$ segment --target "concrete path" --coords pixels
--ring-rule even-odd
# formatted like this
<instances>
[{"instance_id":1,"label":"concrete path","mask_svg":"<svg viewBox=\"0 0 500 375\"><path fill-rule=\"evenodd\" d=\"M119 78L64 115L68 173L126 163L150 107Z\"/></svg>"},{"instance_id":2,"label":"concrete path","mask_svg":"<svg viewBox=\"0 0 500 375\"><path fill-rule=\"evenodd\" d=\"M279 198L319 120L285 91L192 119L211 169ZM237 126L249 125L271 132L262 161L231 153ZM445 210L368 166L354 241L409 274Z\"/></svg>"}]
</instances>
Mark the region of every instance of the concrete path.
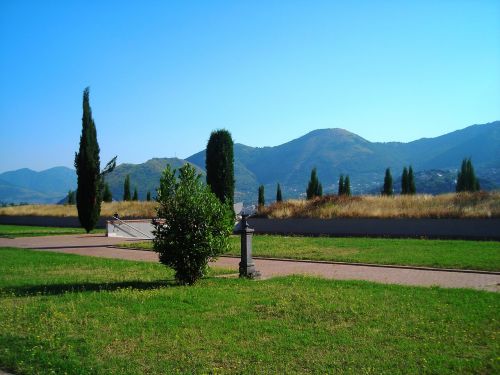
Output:
<instances>
[{"instance_id":1,"label":"concrete path","mask_svg":"<svg viewBox=\"0 0 500 375\"><path fill-rule=\"evenodd\" d=\"M438 286L448 288L470 288L500 292L500 275L459 272L424 270L406 269L337 264L300 262L284 260L273 260L255 259L256 268L261 272L264 279L276 276L295 274L304 274L318 276L333 279L352 279L372 281L381 283L423 286ZM148 251L117 249L111 246L129 241L133 242L137 240L125 240L121 238L109 238L102 235L69 235L64 236L30 237L10 239L6 238L0 238L0 247L17 247L101 257L154 262L159 261L156 253ZM222 267L231 268L238 272L239 258L222 257L213 264Z\"/></svg>"}]
</instances>

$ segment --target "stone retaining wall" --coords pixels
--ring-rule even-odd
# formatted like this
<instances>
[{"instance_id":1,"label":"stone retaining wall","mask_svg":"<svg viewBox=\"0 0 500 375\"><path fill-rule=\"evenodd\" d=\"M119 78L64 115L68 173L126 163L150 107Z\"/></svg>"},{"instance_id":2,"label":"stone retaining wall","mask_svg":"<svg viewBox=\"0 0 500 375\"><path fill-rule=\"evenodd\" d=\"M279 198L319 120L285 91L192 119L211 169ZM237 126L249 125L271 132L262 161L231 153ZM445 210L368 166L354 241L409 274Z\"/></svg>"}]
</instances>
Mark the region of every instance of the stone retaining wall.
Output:
<instances>
[{"instance_id":1,"label":"stone retaining wall","mask_svg":"<svg viewBox=\"0 0 500 375\"><path fill-rule=\"evenodd\" d=\"M255 229L255 234L305 235L310 236L339 236L360 237L431 238L450 238L480 240L500 240L500 219L496 218L490 219L382 219L360 218L336 219L275 219L249 218L249 225ZM15 216L0 216L0 224L70 227L79 227L78 218L72 217ZM106 228L106 221L113 219L110 217L100 218L97 228ZM136 219L123 217L123 220Z\"/></svg>"}]
</instances>

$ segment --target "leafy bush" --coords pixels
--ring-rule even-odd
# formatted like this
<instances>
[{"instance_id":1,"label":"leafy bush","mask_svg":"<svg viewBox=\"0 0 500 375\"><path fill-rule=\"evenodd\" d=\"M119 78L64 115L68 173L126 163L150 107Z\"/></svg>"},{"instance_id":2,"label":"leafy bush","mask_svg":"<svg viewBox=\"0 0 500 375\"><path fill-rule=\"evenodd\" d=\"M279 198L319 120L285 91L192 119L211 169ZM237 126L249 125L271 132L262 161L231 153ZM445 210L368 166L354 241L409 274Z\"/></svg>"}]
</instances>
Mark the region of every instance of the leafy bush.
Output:
<instances>
[{"instance_id":1,"label":"leafy bush","mask_svg":"<svg viewBox=\"0 0 500 375\"><path fill-rule=\"evenodd\" d=\"M176 170L167 166L161 178L156 200L159 204L157 214L160 220L154 221L155 230L154 232L155 238L153 242L154 249L159 255L161 263L174 269L177 282L183 284L192 285L206 273L208 262L218 256L228 251L229 239L234 223L234 216L232 208L220 201L207 185L203 184L195 170L190 164L186 164L179 169L179 178L176 177Z\"/></svg>"}]
</instances>

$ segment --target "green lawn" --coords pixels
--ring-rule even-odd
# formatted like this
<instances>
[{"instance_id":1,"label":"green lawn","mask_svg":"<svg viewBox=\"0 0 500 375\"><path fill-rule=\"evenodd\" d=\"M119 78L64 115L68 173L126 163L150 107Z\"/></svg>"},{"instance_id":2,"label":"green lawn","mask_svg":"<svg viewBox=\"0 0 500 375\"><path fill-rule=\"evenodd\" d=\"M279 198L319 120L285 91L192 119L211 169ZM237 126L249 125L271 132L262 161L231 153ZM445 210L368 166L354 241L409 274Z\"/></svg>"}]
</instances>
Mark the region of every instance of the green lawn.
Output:
<instances>
[{"instance_id":1,"label":"green lawn","mask_svg":"<svg viewBox=\"0 0 500 375\"><path fill-rule=\"evenodd\" d=\"M500 308L500 294L469 290L409 287L353 281L336 281L305 277L290 277L259 281L208 277L192 287L179 287L172 284L172 272L159 264L122 261L25 250L0 249L0 368L17 373L139 374L202 373L350 373L355 374L500 373L500 349L498 312Z\"/></svg>"},{"instance_id":2,"label":"green lawn","mask_svg":"<svg viewBox=\"0 0 500 375\"><path fill-rule=\"evenodd\" d=\"M500 242L496 241L431 240L423 239L396 239L362 238L306 237L293 237L261 235L253 237L253 256L313 260L372 263L379 264L425 266L429 267L469 269L500 271ZM239 256L240 252L240 238L234 235L231 240L231 249L228 254ZM136 247L147 249L152 249L152 242L144 242L142 243L128 243L123 246Z\"/></svg>"},{"instance_id":3,"label":"green lawn","mask_svg":"<svg viewBox=\"0 0 500 375\"><path fill-rule=\"evenodd\" d=\"M39 236L60 235L77 234L81 234L86 233L84 229L80 228L70 228L50 227L30 226L8 225L0 225L0 237L28 237ZM103 229L96 229L90 233L103 233L106 231Z\"/></svg>"}]
</instances>

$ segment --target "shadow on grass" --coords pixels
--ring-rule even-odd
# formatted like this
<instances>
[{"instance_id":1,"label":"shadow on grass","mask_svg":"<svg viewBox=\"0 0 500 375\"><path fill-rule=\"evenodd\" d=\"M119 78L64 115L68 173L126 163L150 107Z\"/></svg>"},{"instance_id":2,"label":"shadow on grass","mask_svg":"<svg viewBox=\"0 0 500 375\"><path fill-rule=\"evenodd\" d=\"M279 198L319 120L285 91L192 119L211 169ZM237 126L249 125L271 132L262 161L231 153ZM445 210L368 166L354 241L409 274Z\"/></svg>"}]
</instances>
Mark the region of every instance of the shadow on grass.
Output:
<instances>
[{"instance_id":1,"label":"shadow on grass","mask_svg":"<svg viewBox=\"0 0 500 375\"><path fill-rule=\"evenodd\" d=\"M18 297L44 295L60 295L68 293L96 292L107 291L116 291L121 289L148 290L157 289L167 287L174 287L179 285L173 280L161 280L145 282L146 281L130 281L106 283L78 283L37 285L29 286L4 287L0 289L0 296L14 296Z\"/></svg>"}]
</instances>

